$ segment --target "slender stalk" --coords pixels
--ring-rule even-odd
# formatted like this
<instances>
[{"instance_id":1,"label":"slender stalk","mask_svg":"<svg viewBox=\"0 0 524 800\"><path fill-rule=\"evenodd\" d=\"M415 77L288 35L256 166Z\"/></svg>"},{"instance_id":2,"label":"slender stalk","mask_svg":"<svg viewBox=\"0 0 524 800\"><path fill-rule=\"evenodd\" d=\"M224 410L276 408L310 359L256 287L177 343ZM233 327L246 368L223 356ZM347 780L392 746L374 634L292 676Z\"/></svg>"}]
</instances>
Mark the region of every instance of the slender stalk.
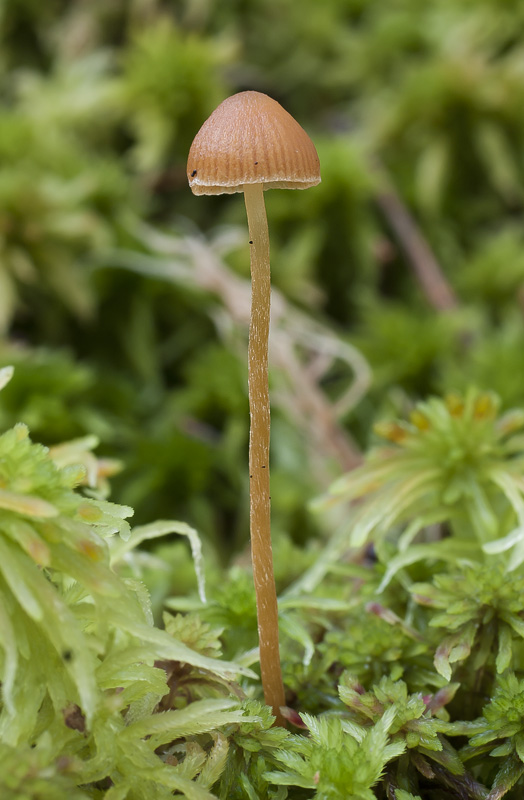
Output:
<instances>
[{"instance_id":1,"label":"slender stalk","mask_svg":"<svg viewBox=\"0 0 524 800\"><path fill-rule=\"evenodd\" d=\"M244 185L244 195L248 221L250 240L252 292L248 355L248 383L250 414L249 464L250 484L250 527L252 562L257 608L261 674L265 701L273 709L277 724L286 725L279 709L285 702L279 654L278 611L273 566L270 521L270 477L269 473L270 409L268 381L268 346L270 315L270 277L269 236L262 184Z\"/></svg>"}]
</instances>

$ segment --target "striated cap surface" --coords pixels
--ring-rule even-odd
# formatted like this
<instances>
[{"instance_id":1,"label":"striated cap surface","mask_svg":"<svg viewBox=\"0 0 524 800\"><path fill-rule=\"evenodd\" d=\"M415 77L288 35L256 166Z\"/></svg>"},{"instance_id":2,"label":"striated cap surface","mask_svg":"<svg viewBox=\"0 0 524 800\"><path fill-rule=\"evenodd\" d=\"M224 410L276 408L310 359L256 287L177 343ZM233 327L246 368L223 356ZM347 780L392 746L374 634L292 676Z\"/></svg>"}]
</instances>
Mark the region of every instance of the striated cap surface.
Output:
<instances>
[{"instance_id":1,"label":"striated cap surface","mask_svg":"<svg viewBox=\"0 0 524 800\"><path fill-rule=\"evenodd\" d=\"M320 181L319 159L314 145L304 130L280 104L265 94L253 91L245 91L232 96L219 105L199 130L190 149L187 166L189 184L194 194L216 194L242 192L244 184L263 183L265 188L305 189L317 185Z\"/></svg>"}]
</instances>

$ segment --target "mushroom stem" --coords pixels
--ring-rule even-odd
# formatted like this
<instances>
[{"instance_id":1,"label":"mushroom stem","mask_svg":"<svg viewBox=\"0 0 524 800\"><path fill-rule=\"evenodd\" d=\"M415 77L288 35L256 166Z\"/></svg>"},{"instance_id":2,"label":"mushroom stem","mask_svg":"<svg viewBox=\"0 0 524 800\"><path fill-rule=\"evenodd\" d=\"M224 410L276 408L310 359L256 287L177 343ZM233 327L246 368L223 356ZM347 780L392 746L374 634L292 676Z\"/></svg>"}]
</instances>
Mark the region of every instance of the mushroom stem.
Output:
<instances>
[{"instance_id":1,"label":"mushroom stem","mask_svg":"<svg viewBox=\"0 0 524 800\"><path fill-rule=\"evenodd\" d=\"M268 381L268 346L270 315L270 276L269 237L262 183L244 185L244 195L249 229L252 291L248 354L248 384L250 416L249 463L250 487L250 528L252 563L257 609L261 675L265 701L271 707L276 718L276 724L286 725L279 708L285 704L279 652L278 609L273 567L270 520L270 478L269 471L270 419L270 407Z\"/></svg>"}]
</instances>

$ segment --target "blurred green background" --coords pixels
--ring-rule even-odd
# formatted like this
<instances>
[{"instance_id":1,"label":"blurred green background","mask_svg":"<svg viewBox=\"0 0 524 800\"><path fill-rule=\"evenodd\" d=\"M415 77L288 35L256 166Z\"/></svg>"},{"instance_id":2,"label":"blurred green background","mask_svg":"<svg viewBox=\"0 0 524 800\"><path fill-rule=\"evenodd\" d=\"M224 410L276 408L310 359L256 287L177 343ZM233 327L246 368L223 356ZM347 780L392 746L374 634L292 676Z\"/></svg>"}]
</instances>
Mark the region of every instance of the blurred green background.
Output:
<instances>
[{"instance_id":1,"label":"blurred green background","mask_svg":"<svg viewBox=\"0 0 524 800\"><path fill-rule=\"evenodd\" d=\"M34 439L49 444L95 433L101 455L122 460L123 469L112 481L112 499L134 506L136 522L178 517L197 527L227 562L247 541L248 523L246 355L249 269L245 214L241 196L193 197L186 182L185 161L193 136L215 106L228 95L250 88L270 94L295 116L317 144L322 167L322 185L306 192L267 192L275 297L271 357L273 409L272 498L277 547L304 543L319 526L307 512L307 501L357 461L377 417L404 410L427 393L463 390L469 383L498 392L505 407L524 402L524 235L522 226L524 155L524 5L523 0L301 0L74 0L2 0L0 7L0 365L15 364L15 378L1 395L0 418L2 429L19 420L29 423Z\"/></svg>"}]
</instances>

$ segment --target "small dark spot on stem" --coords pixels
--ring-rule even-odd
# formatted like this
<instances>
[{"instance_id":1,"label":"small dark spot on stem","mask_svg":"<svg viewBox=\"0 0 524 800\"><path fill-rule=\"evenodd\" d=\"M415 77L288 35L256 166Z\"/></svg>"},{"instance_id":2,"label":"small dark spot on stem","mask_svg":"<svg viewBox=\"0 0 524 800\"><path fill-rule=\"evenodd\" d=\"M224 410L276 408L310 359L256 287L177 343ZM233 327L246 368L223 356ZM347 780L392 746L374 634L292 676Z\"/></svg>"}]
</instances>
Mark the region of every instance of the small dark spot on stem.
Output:
<instances>
[{"instance_id":1,"label":"small dark spot on stem","mask_svg":"<svg viewBox=\"0 0 524 800\"><path fill-rule=\"evenodd\" d=\"M191 174L191 177L195 177L197 175L197 171L198 170L194 169Z\"/></svg>"},{"instance_id":2,"label":"small dark spot on stem","mask_svg":"<svg viewBox=\"0 0 524 800\"><path fill-rule=\"evenodd\" d=\"M258 165L258 161L255 161L254 164L257 165Z\"/></svg>"},{"instance_id":3,"label":"small dark spot on stem","mask_svg":"<svg viewBox=\"0 0 524 800\"><path fill-rule=\"evenodd\" d=\"M64 661L68 662L72 660L73 654L71 650L68 649L63 651L62 656L62 657Z\"/></svg>"},{"instance_id":4,"label":"small dark spot on stem","mask_svg":"<svg viewBox=\"0 0 524 800\"><path fill-rule=\"evenodd\" d=\"M249 240L249 244L253 244L253 240Z\"/></svg>"},{"instance_id":5,"label":"small dark spot on stem","mask_svg":"<svg viewBox=\"0 0 524 800\"><path fill-rule=\"evenodd\" d=\"M266 468L266 465L262 465L261 468L264 468L262 469Z\"/></svg>"},{"instance_id":6,"label":"small dark spot on stem","mask_svg":"<svg viewBox=\"0 0 524 800\"><path fill-rule=\"evenodd\" d=\"M251 473L249 477L250 477L250 480L253 476Z\"/></svg>"}]
</instances>

